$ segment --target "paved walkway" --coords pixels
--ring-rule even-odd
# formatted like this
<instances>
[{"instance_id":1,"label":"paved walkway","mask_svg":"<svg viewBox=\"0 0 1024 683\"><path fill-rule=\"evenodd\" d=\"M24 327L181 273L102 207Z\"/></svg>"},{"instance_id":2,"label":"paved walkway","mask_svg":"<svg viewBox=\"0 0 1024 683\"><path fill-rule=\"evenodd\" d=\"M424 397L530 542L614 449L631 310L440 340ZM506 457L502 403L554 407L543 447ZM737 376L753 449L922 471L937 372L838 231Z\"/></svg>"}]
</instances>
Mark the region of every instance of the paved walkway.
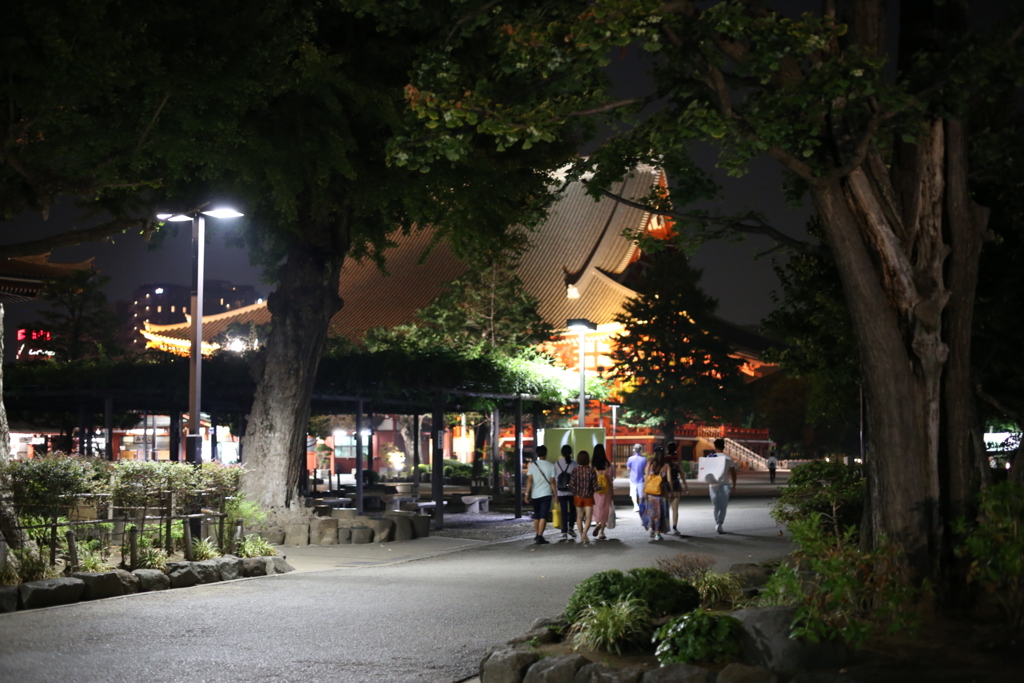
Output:
<instances>
[{"instance_id":1,"label":"paved walkway","mask_svg":"<svg viewBox=\"0 0 1024 683\"><path fill-rule=\"evenodd\" d=\"M472 677L484 653L527 631L535 618L560 614L578 582L600 570L652 566L658 559L689 551L714 555L721 571L734 564L783 556L791 545L768 516L769 498L743 497L743 478L739 497L730 505L725 535L715 534L708 497L693 494L681 504L681 536L667 536L663 542L652 542L629 507L620 506L620 524L606 542L558 542L536 547L528 537L499 543L435 537L403 543L326 547L287 548L282 551L299 572L0 615L0 681L102 683L121 681L391 681L454 682Z\"/></svg>"}]
</instances>

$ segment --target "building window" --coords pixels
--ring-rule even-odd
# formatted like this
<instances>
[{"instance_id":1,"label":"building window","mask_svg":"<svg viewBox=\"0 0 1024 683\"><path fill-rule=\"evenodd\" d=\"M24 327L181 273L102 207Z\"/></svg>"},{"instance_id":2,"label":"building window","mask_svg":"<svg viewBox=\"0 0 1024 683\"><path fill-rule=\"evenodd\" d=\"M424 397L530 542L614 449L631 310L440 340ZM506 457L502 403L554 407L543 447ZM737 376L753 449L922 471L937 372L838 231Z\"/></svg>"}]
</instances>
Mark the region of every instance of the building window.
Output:
<instances>
[{"instance_id":1,"label":"building window","mask_svg":"<svg viewBox=\"0 0 1024 683\"><path fill-rule=\"evenodd\" d=\"M159 313L163 312L162 311L162 306L160 305L159 304L156 308L156 312Z\"/></svg>"},{"instance_id":2,"label":"building window","mask_svg":"<svg viewBox=\"0 0 1024 683\"><path fill-rule=\"evenodd\" d=\"M172 313L176 312L176 307L175 305L171 305L170 308L170 312Z\"/></svg>"}]
</instances>

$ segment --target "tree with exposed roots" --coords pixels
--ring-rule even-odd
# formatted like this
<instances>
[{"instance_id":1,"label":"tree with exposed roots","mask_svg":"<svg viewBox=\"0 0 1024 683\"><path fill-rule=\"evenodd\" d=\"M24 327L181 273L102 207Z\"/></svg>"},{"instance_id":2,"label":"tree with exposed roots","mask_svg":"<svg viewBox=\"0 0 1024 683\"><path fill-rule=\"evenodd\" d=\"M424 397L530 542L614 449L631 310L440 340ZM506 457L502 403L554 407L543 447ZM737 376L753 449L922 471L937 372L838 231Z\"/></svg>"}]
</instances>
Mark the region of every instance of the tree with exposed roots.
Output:
<instances>
[{"instance_id":1,"label":"tree with exposed roots","mask_svg":"<svg viewBox=\"0 0 1024 683\"><path fill-rule=\"evenodd\" d=\"M721 150L720 166L737 176L755 156L769 156L782 166L788 196L809 198L818 214L839 275L858 344L866 407L868 498L864 535L868 543L885 534L917 575L943 581L953 567L951 521L971 511L973 497L988 473L970 379L971 331L979 260L989 213L972 199L967 117L970 105L1013 106L1007 96L1024 70L1021 15L1005 15L987 31L973 30L974 13L966 1L903 0L898 27L891 26L885 0L823 0L820 11L787 18L757 0L698 3L687 0L601 0L585 2L562 1L476 13L466 22L505 38L502 51L487 56L499 74L515 69L530 85L505 98L481 78L471 82L452 75L465 41L421 64L408 91L409 107L434 129L401 140L402 160L411 163L457 153L479 135L497 137L503 146L557 138L561 124L582 117L602 116L618 124L617 133L590 158L597 170L589 185L598 193L638 162L658 163L676 183L672 198L654 188L647 206L674 219L678 232L769 234L792 249L819 249L784 234L758 213L728 216L687 209L687 201L713 193L715 184L688 157L693 142L711 142ZM648 54L653 78L646 94L616 98L602 70L617 53L629 50Z\"/></svg>"}]
</instances>

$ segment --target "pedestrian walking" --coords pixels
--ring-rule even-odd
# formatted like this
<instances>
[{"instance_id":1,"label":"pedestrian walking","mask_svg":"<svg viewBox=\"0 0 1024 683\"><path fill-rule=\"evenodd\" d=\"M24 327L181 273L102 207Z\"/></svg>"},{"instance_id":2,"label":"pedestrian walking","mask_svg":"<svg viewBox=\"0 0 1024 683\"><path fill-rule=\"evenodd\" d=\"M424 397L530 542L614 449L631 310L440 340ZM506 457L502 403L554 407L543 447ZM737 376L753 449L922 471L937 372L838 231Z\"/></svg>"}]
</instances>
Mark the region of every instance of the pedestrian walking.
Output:
<instances>
[{"instance_id":1,"label":"pedestrian walking","mask_svg":"<svg viewBox=\"0 0 1024 683\"><path fill-rule=\"evenodd\" d=\"M601 540L606 540L605 531L612 522L611 518L614 513L614 489L615 465L607 458L605 449L603 445L597 444L594 448L592 465L597 475L597 487L594 498L594 536Z\"/></svg>"},{"instance_id":2,"label":"pedestrian walking","mask_svg":"<svg viewBox=\"0 0 1024 683\"><path fill-rule=\"evenodd\" d=\"M640 515L644 528L648 530L653 540L662 540L662 534L668 532L668 509L665 488L668 482L669 472L668 464L665 459L665 450L661 447L655 447L654 456L648 464L645 471L644 496L640 505Z\"/></svg>"},{"instance_id":3,"label":"pedestrian walking","mask_svg":"<svg viewBox=\"0 0 1024 683\"><path fill-rule=\"evenodd\" d=\"M567 444L561 447L561 457L555 464L556 475L557 499L560 508L562 539L567 541L569 537L576 538L577 534L574 528L577 520L576 510L574 506L574 497L569 485L571 476L577 465L573 458L573 448Z\"/></svg>"},{"instance_id":4,"label":"pedestrian walking","mask_svg":"<svg viewBox=\"0 0 1024 683\"><path fill-rule=\"evenodd\" d=\"M597 486L597 475L590 463L589 452L581 450L576 457L577 466L573 470L570 481L570 488L573 493L574 506L577 517L580 538L584 544L589 544L588 534L592 519L595 502L594 498Z\"/></svg>"},{"instance_id":5,"label":"pedestrian walking","mask_svg":"<svg viewBox=\"0 0 1024 683\"><path fill-rule=\"evenodd\" d=\"M776 471L778 464L778 460L774 449L772 449L767 460L767 464L769 471L770 479L770 483L774 483L776 478Z\"/></svg>"},{"instance_id":6,"label":"pedestrian walking","mask_svg":"<svg viewBox=\"0 0 1024 683\"><path fill-rule=\"evenodd\" d=\"M671 512L671 522L672 530L679 534L678 525L680 496L689 494L688 484L681 470L678 452L678 445L674 442L670 442L667 447L666 460L669 466L669 482L667 496L668 502Z\"/></svg>"},{"instance_id":7,"label":"pedestrian walking","mask_svg":"<svg viewBox=\"0 0 1024 683\"><path fill-rule=\"evenodd\" d=\"M725 443L724 439L715 439L714 444L715 452L708 454L705 458L720 458L726 461L724 465L718 464L716 468L718 473L709 477L708 481L709 487L709 494L712 502L716 531L720 534L724 534L723 526L731 493L736 488L737 474L737 466L734 460L724 453Z\"/></svg>"},{"instance_id":8,"label":"pedestrian walking","mask_svg":"<svg viewBox=\"0 0 1024 683\"><path fill-rule=\"evenodd\" d=\"M533 522L535 530L535 544L546 544L550 543L543 536L551 509L553 494L555 490L555 470L553 464L546 460L547 448L541 445L537 449L537 458L528 466L524 499L533 504Z\"/></svg>"},{"instance_id":9,"label":"pedestrian walking","mask_svg":"<svg viewBox=\"0 0 1024 683\"><path fill-rule=\"evenodd\" d=\"M640 508L640 502L643 497L643 488L645 472L647 465L647 459L643 454L643 448L641 444L635 444L631 455L627 460L626 465L629 471L630 483L630 493L634 508L634 512L638 512Z\"/></svg>"}]
</instances>

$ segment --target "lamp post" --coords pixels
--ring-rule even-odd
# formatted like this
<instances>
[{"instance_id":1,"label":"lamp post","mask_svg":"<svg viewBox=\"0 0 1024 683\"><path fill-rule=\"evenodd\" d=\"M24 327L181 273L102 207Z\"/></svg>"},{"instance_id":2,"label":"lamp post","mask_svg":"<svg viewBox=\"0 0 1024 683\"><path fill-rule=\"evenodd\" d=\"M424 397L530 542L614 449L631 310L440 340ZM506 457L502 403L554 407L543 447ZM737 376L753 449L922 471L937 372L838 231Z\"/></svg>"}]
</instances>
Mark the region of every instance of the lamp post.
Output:
<instances>
[{"instance_id":1,"label":"lamp post","mask_svg":"<svg viewBox=\"0 0 1024 683\"><path fill-rule=\"evenodd\" d=\"M191 313L189 402L189 433L186 437L186 461L198 465L201 461L202 436L200 428L201 393L201 357L205 247L205 216L216 218L236 218L245 215L231 208L219 208L206 211L197 211L179 214L157 214L158 219L171 222L192 221L192 266Z\"/></svg>"},{"instance_id":2,"label":"lamp post","mask_svg":"<svg viewBox=\"0 0 1024 683\"><path fill-rule=\"evenodd\" d=\"M579 406L579 414L578 427L583 428L585 425L585 409L586 401L585 378L585 339L587 332L597 330L596 324L585 318L567 319L567 325L568 331L579 333L579 361L580 383Z\"/></svg>"},{"instance_id":3,"label":"lamp post","mask_svg":"<svg viewBox=\"0 0 1024 683\"><path fill-rule=\"evenodd\" d=\"M614 462L617 428L617 411L622 405L618 402L609 401L608 404L612 411L612 453L611 462Z\"/></svg>"}]
</instances>

